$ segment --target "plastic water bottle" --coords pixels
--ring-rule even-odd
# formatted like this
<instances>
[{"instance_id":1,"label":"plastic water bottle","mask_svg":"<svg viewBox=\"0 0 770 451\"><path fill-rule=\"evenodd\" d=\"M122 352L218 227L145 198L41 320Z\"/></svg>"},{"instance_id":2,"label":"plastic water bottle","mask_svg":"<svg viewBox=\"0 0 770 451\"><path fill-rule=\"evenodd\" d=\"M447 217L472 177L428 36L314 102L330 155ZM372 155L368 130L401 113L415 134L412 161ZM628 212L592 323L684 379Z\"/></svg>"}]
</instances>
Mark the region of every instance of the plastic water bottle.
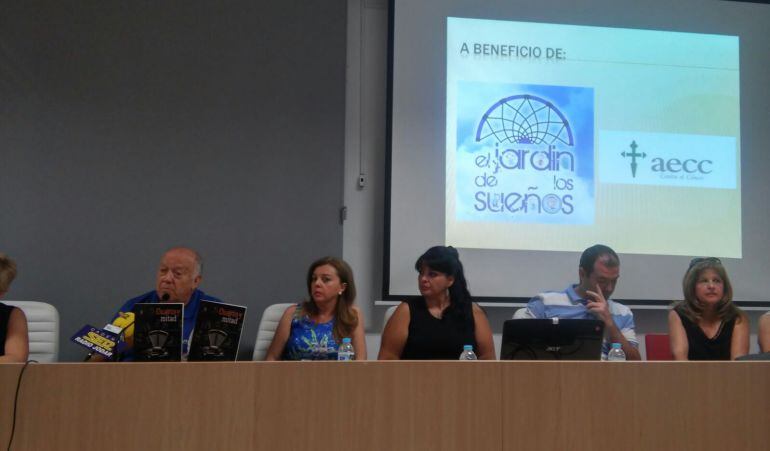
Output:
<instances>
[{"instance_id":1,"label":"plastic water bottle","mask_svg":"<svg viewBox=\"0 0 770 451\"><path fill-rule=\"evenodd\" d=\"M477 360L477 357L473 350L473 346L471 345L464 345L463 350L459 358L459 360Z\"/></svg>"},{"instance_id":2,"label":"plastic water bottle","mask_svg":"<svg viewBox=\"0 0 770 451\"><path fill-rule=\"evenodd\" d=\"M351 361L355 359L355 352L350 338L347 337L342 339L342 343L339 347L337 357L338 355L338 361Z\"/></svg>"},{"instance_id":3,"label":"plastic water bottle","mask_svg":"<svg viewBox=\"0 0 770 451\"><path fill-rule=\"evenodd\" d=\"M607 361L626 361L626 356L624 352L620 343L612 343L611 348L607 355Z\"/></svg>"}]
</instances>

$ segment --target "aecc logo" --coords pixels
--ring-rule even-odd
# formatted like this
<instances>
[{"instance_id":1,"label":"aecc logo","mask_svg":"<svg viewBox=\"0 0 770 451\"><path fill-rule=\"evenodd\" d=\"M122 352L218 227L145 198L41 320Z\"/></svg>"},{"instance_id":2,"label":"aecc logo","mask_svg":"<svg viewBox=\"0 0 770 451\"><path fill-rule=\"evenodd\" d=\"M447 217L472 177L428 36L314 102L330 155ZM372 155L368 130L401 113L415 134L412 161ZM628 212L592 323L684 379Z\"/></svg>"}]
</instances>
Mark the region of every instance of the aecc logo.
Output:
<instances>
[{"instance_id":1,"label":"aecc logo","mask_svg":"<svg viewBox=\"0 0 770 451\"><path fill-rule=\"evenodd\" d=\"M662 176L669 175L686 174L695 176L708 174L712 173L713 161L708 159L682 158L678 158L674 157L670 158L655 157L650 159L650 171L658 174ZM637 152L638 145L634 139L629 145L631 152L625 151L621 152L621 157L630 159L630 166L632 177L636 177L637 168L639 164L637 159L647 159L647 152Z\"/></svg>"}]
</instances>

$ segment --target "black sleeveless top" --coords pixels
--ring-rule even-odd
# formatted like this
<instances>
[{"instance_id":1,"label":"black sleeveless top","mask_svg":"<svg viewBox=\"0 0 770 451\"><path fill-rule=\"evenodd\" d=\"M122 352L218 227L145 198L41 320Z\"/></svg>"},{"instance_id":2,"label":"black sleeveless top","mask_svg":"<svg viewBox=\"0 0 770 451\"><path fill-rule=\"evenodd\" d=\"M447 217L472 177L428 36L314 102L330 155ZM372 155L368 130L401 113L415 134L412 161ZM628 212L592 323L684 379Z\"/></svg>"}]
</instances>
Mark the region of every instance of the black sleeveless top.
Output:
<instances>
[{"instance_id":1,"label":"black sleeveless top","mask_svg":"<svg viewBox=\"0 0 770 451\"><path fill-rule=\"evenodd\" d=\"M478 352L475 336L475 325L471 308L465 318L458 318L446 309L441 319L436 318L429 313L424 297L407 301L410 311L410 321L408 331L408 338L401 355L401 359L408 360L457 360L462 352L464 345L473 345L474 352Z\"/></svg>"},{"instance_id":2,"label":"black sleeveless top","mask_svg":"<svg viewBox=\"0 0 770 451\"><path fill-rule=\"evenodd\" d=\"M14 307L10 306L0 303L0 356L4 355L5 346L5 342L7 334L8 324L10 317L10 315Z\"/></svg>"},{"instance_id":3,"label":"black sleeveless top","mask_svg":"<svg viewBox=\"0 0 770 451\"><path fill-rule=\"evenodd\" d=\"M727 322L723 321L716 335L712 338L708 338L697 324L693 323L682 313L675 309L676 312L680 318L688 339L688 360L730 360L731 356L731 340L734 327L736 320L735 318Z\"/></svg>"}]
</instances>

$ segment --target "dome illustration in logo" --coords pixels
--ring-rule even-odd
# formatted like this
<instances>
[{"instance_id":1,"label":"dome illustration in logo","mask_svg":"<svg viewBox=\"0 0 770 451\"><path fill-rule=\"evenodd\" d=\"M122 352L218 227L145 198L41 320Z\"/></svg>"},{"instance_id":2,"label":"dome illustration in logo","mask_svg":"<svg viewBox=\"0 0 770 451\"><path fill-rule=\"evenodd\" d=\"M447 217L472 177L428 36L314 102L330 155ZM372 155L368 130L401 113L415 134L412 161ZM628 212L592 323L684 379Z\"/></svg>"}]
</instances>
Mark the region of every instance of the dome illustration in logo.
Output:
<instances>
[{"instance_id":1,"label":"dome illustration in logo","mask_svg":"<svg viewBox=\"0 0 770 451\"><path fill-rule=\"evenodd\" d=\"M481 141L493 136L499 142L505 142L523 144L542 144L551 145L557 142L570 146L574 145L573 135L569 123L562 113L551 102L536 96L526 94L511 96L500 100L490 107L483 116L478 126L476 134L476 142Z\"/></svg>"}]
</instances>

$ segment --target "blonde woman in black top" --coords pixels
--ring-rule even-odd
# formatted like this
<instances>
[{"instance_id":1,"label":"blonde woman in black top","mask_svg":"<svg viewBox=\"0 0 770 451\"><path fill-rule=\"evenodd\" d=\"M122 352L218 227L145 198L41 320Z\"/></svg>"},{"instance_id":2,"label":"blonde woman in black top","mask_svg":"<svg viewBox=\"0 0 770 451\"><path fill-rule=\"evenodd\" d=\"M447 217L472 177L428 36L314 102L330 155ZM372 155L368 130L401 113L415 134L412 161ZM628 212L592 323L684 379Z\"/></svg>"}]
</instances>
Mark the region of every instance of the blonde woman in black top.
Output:
<instances>
[{"instance_id":1,"label":"blonde woman in black top","mask_svg":"<svg viewBox=\"0 0 770 451\"><path fill-rule=\"evenodd\" d=\"M733 360L749 352L749 326L747 316L732 302L733 290L728 276L724 267L719 259L713 257L693 259L683 280L684 300L677 303L669 313L669 332L672 352L675 360Z\"/></svg>"}]
</instances>

